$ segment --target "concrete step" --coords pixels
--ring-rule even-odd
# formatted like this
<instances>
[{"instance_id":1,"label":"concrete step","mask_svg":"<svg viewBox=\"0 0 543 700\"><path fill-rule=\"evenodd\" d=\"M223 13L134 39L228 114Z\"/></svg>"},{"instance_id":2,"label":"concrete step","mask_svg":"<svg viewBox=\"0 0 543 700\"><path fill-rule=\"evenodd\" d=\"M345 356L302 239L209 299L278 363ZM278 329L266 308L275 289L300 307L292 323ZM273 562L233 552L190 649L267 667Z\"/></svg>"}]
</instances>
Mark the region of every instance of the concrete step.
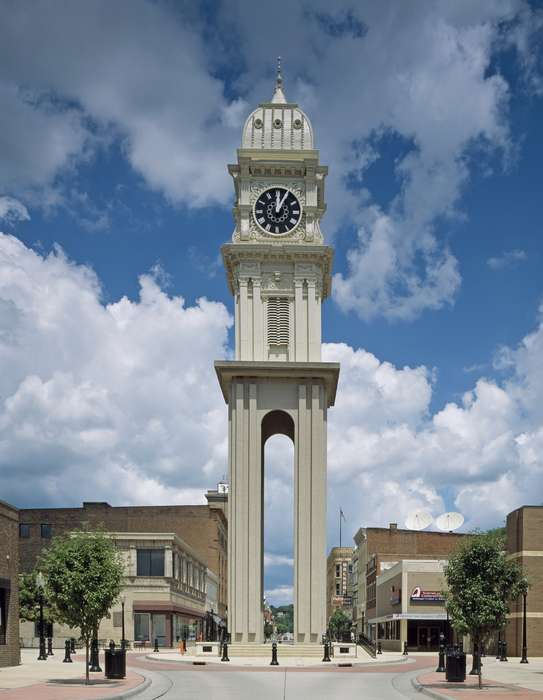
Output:
<instances>
[{"instance_id":1,"label":"concrete step","mask_svg":"<svg viewBox=\"0 0 543 700\"><path fill-rule=\"evenodd\" d=\"M277 647L278 658L293 657L323 657L323 645L310 644L278 644ZM272 644L242 644L236 643L228 645L228 650L229 656L238 657L266 657L271 659L272 649Z\"/></svg>"}]
</instances>

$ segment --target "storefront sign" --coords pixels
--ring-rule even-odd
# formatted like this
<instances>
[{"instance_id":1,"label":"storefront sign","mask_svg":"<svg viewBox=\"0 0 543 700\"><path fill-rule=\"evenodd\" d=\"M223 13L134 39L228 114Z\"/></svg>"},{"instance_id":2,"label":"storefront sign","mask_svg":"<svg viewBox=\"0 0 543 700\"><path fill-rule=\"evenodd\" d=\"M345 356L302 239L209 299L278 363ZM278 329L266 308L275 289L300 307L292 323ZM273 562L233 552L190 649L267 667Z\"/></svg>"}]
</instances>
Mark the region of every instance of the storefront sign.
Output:
<instances>
[{"instance_id":1,"label":"storefront sign","mask_svg":"<svg viewBox=\"0 0 543 700\"><path fill-rule=\"evenodd\" d=\"M439 591L430 591L424 590L419 587L415 587L411 594L411 602L438 602L440 603L444 601L443 594Z\"/></svg>"}]
</instances>

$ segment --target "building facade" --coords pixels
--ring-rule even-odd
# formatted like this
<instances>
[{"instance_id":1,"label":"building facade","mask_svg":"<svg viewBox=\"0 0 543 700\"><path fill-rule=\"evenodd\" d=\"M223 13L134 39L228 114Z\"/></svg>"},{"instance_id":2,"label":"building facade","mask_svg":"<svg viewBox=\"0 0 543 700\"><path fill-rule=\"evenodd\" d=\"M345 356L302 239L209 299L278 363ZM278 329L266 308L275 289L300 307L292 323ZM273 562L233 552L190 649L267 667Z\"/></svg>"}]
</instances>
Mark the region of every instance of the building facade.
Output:
<instances>
[{"instance_id":1,"label":"building facade","mask_svg":"<svg viewBox=\"0 0 543 700\"><path fill-rule=\"evenodd\" d=\"M170 647L180 639L198 639L202 634L207 604L208 570L205 563L188 544L173 533L109 533L121 555L124 571L122 592L109 617L102 620L97 637L103 642L113 640L118 644L123 637L132 644L151 645L157 640L160 647ZM38 626L32 622L21 622L20 635L25 646L37 646ZM57 647L62 647L66 638L79 637L78 632L59 624L53 624L52 633Z\"/></svg>"},{"instance_id":2,"label":"building facade","mask_svg":"<svg viewBox=\"0 0 543 700\"><path fill-rule=\"evenodd\" d=\"M210 569L218 579L218 613L222 618L226 618L227 604L227 549L228 527L225 511L227 493L219 494L213 490L208 505L194 506L175 505L169 506L111 506L107 503L85 502L81 508L20 509L19 548L21 571L26 572L32 571L41 552L55 535L86 527L91 528L99 527L109 532L133 534L172 533L188 546L204 567Z\"/></svg>"},{"instance_id":3,"label":"building facade","mask_svg":"<svg viewBox=\"0 0 543 700\"><path fill-rule=\"evenodd\" d=\"M450 554L455 551L464 535L457 533L450 533L426 531L417 531L398 528L395 523L391 523L388 528L360 528L355 537L358 553L358 579L357 592L358 598L357 617L354 621L358 633L363 634L375 640L377 634L376 621L378 617L377 602L377 580L379 576L402 560L447 560Z\"/></svg>"},{"instance_id":4,"label":"building facade","mask_svg":"<svg viewBox=\"0 0 543 700\"><path fill-rule=\"evenodd\" d=\"M11 666L20 664L19 631L19 596L18 579L19 567L18 534L19 521L18 510L9 504L0 500L0 666Z\"/></svg>"},{"instance_id":5,"label":"building facade","mask_svg":"<svg viewBox=\"0 0 543 700\"><path fill-rule=\"evenodd\" d=\"M524 506L508 514L506 527L507 537L507 552L520 566L528 581L529 589L527 596L527 642L529 656L543 656L543 506ZM508 653L512 656L522 656L522 646L523 606L522 599L511 602L510 613L505 636L508 646Z\"/></svg>"},{"instance_id":6,"label":"building facade","mask_svg":"<svg viewBox=\"0 0 543 700\"><path fill-rule=\"evenodd\" d=\"M272 101L259 105L246 120L236 164L228 166L235 188L234 218L236 223L231 243L223 245L222 252L235 311L235 360L214 363L229 416L229 587L228 620L233 643L260 643L264 641L263 586L263 457L265 440L276 434L284 434L294 442L294 636L297 643L319 643L326 626L326 478L327 410L334 402L340 365L321 361L321 305L331 291L332 249L325 245L319 222L325 211L324 184L327 168L320 165L310 121L297 104L286 101L279 71Z\"/></svg>"},{"instance_id":7,"label":"building facade","mask_svg":"<svg viewBox=\"0 0 543 700\"><path fill-rule=\"evenodd\" d=\"M336 610L341 608L351 619L353 611L352 585L353 573L353 547L333 547L330 552L327 559L327 622Z\"/></svg>"},{"instance_id":8,"label":"building facade","mask_svg":"<svg viewBox=\"0 0 543 700\"><path fill-rule=\"evenodd\" d=\"M444 574L445 560L410 560L402 559L378 575L376 581L376 612L374 617L368 620L371 638L381 643L383 650L401 651L406 641L410 651L423 651L438 650L441 633L443 638L452 642L450 629L442 593L447 588Z\"/></svg>"}]
</instances>

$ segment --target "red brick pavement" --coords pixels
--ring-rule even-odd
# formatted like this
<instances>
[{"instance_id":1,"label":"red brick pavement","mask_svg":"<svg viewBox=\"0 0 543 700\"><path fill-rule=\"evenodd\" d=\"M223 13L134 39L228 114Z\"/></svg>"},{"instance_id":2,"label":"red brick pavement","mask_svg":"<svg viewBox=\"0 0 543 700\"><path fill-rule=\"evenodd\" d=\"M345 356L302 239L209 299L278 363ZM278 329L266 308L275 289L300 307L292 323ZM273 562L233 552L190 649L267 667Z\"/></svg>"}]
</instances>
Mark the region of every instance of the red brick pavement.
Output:
<instances>
[{"instance_id":1,"label":"red brick pavement","mask_svg":"<svg viewBox=\"0 0 543 700\"><path fill-rule=\"evenodd\" d=\"M76 700L100 698L118 695L122 692L136 687L144 682L144 678L136 672L129 670L124 680L108 680L103 677L98 678L91 678L90 685L85 685L83 677L79 679L62 679L39 683L14 689L8 689L0 690L0 700Z\"/></svg>"},{"instance_id":2,"label":"red brick pavement","mask_svg":"<svg viewBox=\"0 0 543 700\"><path fill-rule=\"evenodd\" d=\"M443 698L471 700L482 697L486 700L505 700L510 698L516 700L543 700L543 693L515 686L500 683L483 678L483 692L478 689L478 677L467 675L465 682L456 684L447 683L444 678L444 674L432 672L418 676L417 681L423 688L440 694Z\"/></svg>"}]
</instances>

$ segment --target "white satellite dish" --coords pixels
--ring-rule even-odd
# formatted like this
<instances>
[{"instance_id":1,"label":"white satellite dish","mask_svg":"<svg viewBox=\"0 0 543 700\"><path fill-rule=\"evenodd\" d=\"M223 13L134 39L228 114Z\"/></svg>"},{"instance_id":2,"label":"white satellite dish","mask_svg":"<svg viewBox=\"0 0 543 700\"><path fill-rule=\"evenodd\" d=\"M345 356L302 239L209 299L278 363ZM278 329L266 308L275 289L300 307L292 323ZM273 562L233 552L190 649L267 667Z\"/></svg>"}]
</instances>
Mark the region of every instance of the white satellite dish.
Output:
<instances>
[{"instance_id":1,"label":"white satellite dish","mask_svg":"<svg viewBox=\"0 0 543 700\"><path fill-rule=\"evenodd\" d=\"M415 511L409 514L405 522L406 528L413 530L423 530L433 523L433 518L431 514L427 511L419 510L420 511Z\"/></svg>"},{"instance_id":2,"label":"white satellite dish","mask_svg":"<svg viewBox=\"0 0 543 700\"><path fill-rule=\"evenodd\" d=\"M461 513L457 512L446 512L438 517L436 520L436 525L438 529L442 531L451 532L459 528L464 522L464 517Z\"/></svg>"}]
</instances>

